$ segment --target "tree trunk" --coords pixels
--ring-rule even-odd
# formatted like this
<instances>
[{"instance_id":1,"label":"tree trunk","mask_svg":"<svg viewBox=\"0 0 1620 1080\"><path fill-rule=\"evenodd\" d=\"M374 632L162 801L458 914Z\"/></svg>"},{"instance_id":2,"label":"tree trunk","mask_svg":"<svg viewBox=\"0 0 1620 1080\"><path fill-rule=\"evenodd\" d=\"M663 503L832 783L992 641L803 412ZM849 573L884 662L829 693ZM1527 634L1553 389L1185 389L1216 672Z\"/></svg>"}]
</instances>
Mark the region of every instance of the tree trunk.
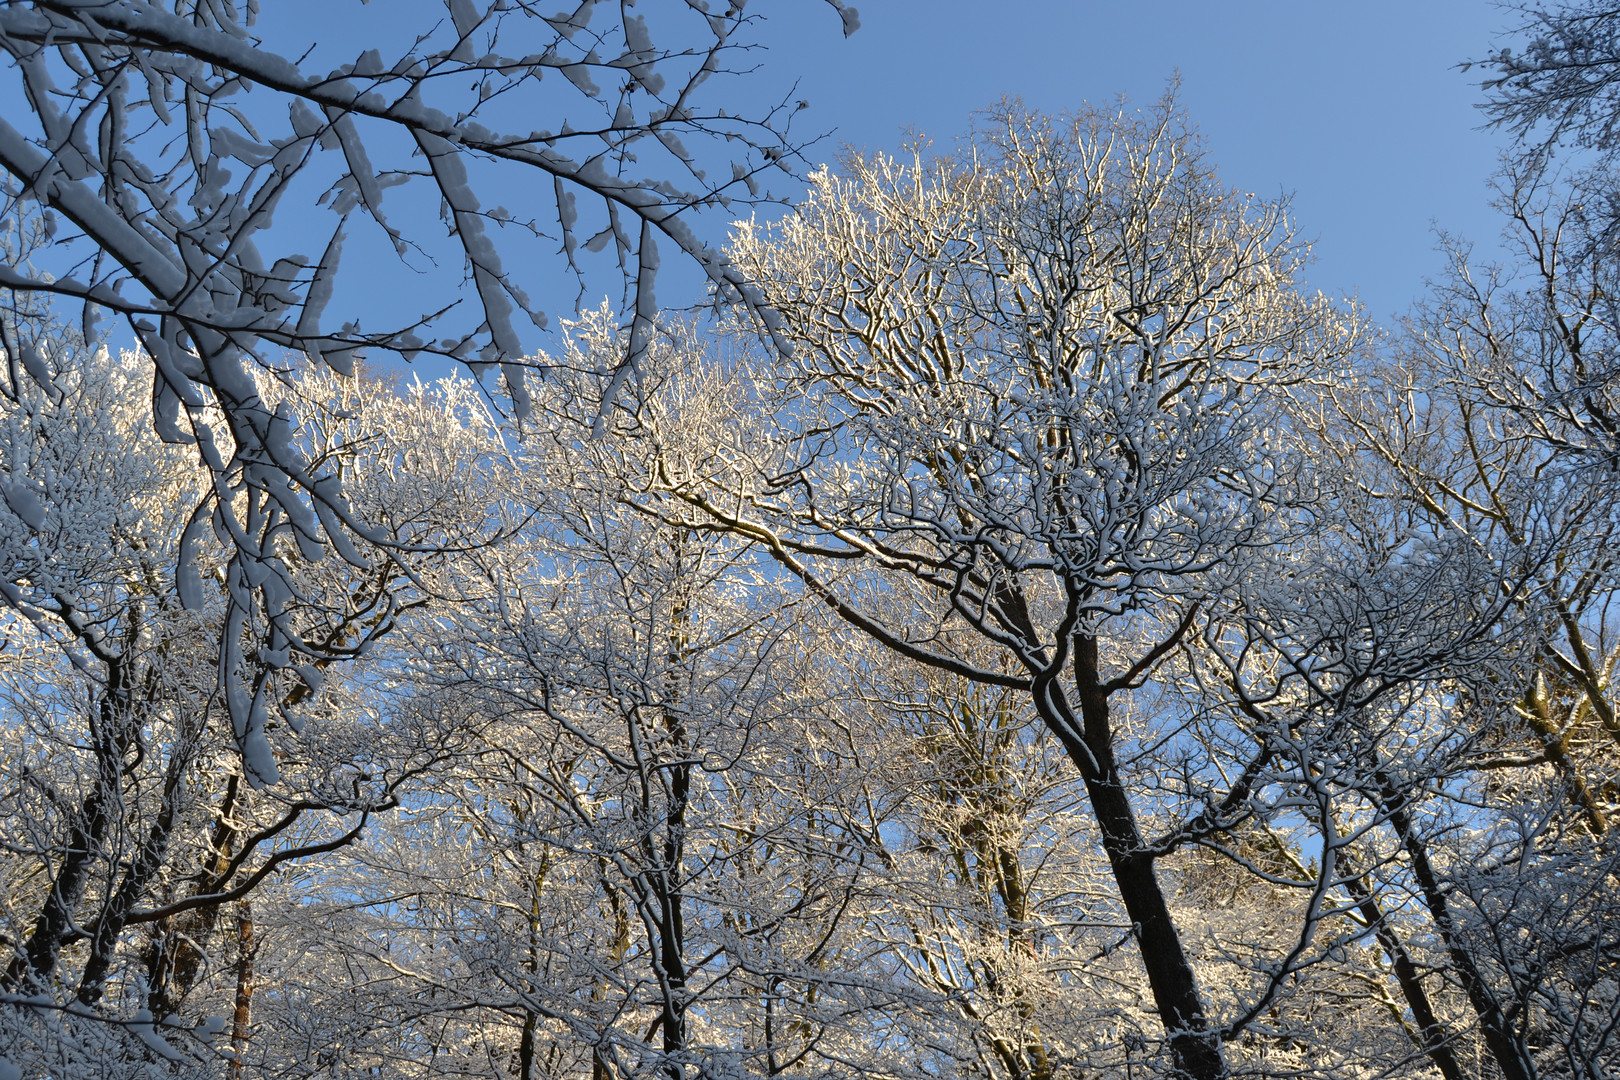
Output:
<instances>
[{"instance_id":1,"label":"tree trunk","mask_svg":"<svg viewBox=\"0 0 1620 1080\"><path fill-rule=\"evenodd\" d=\"M21 990L27 983L44 983L54 972L63 942L83 897L90 870L99 853L109 825L108 806L111 786L105 777L98 777L95 788L85 801L79 822L71 831L61 868L56 875L22 953L9 964L0 983L7 991Z\"/></svg>"},{"instance_id":2,"label":"tree trunk","mask_svg":"<svg viewBox=\"0 0 1620 1080\"><path fill-rule=\"evenodd\" d=\"M1404 797L1385 773L1375 774L1381 807L1401 841L1425 903L1446 946L1448 957L1479 1020L1486 1044L1505 1080L1535 1080L1535 1071L1518 1040L1510 1030L1507 1019L1467 946L1458 938L1444 890L1428 857L1427 850L1412 821Z\"/></svg>"},{"instance_id":3,"label":"tree trunk","mask_svg":"<svg viewBox=\"0 0 1620 1080\"><path fill-rule=\"evenodd\" d=\"M1608 825L1604 810L1582 775L1579 767L1568 753L1564 741L1567 736L1561 732L1549 713L1545 693L1538 681L1525 695L1524 708L1521 713L1531 730L1540 742L1547 758L1562 781L1569 796L1583 810L1583 819L1594 836L1600 839L1607 834Z\"/></svg>"},{"instance_id":4,"label":"tree trunk","mask_svg":"<svg viewBox=\"0 0 1620 1080\"><path fill-rule=\"evenodd\" d=\"M79 818L71 830L62 862L21 955L14 958L0 979L0 988L17 992L29 983L44 984L54 971L64 942L73 925L94 864L103 854L102 848L112 823L112 807L117 806L124 759L128 751L130 691L122 662L109 662L108 687L98 707L99 721L92 729L96 770L94 785L86 797Z\"/></svg>"},{"instance_id":5,"label":"tree trunk","mask_svg":"<svg viewBox=\"0 0 1620 1080\"><path fill-rule=\"evenodd\" d=\"M685 820L690 788L690 765L676 765L671 770L671 802L666 819L661 868L649 875L657 921L657 934L652 958L661 987L663 1001L660 1022L663 1035L663 1050L669 1061L664 1070L673 1080L682 1080L684 1069L674 1058L684 1051L686 1043L687 972L684 961L684 891L681 879L684 845Z\"/></svg>"},{"instance_id":6,"label":"tree trunk","mask_svg":"<svg viewBox=\"0 0 1620 1080\"><path fill-rule=\"evenodd\" d=\"M161 867L172 835L184 774L190 765L190 758L176 751L172 756L168 767L159 815L128 867L118 888L104 906L92 932L90 954L81 977L77 998L84 1005L95 1006L101 999L118 941L131 914ZM161 1022L168 1014L153 1013Z\"/></svg>"},{"instance_id":7,"label":"tree trunk","mask_svg":"<svg viewBox=\"0 0 1620 1080\"><path fill-rule=\"evenodd\" d=\"M599 864L602 884L612 917L613 931L606 968L611 972L622 964L630 946L630 930L629 911L625 899L608 878L606 858L601 858ZM613 1080L614 1070L604 1037L592 1049L592 1080ZM601 1001L606 999L609 983L605 980L592 990L592 1000Z\"/></svg>"},{"instance_id":8,"label":"tree trunk","mask_svg":"<svg viewBox=\"0 0 1620 1080\"><path fill-rule=\"evenodd\" d=\"M535 1065L535 1047L538 1015L531 1010L524 1010L524 1018L518 1051L518 1063L517 1080L536 1080Z\"/></svg>"},{"instance_id":9,"label":"tree trunk","mask_svg":"<svg viewBox=\"0 0 1620 1080\"><path fill-rule=\"evenodd\" d=\"M246 1045L250 1035L251 1011L254 988L254 959L257 948L255 941L251 908L246 900L240 902L237 924L238 934L238 955L236 971L236 990L231 1042L230 1072L232 1080L242 1080Z\"/></svg>"},{"instance_id":10,"label":"tree trunk","mask_svg":"<svg viewBox=\"0 0 1620 1080\"><path fill-rule=\"evenodd\" d=\"M1452 1047L1449 1036L1438 1019L1422 983L1419 971L1362 877L1350 872L1346 879L1346 886L1360 912L1389 958L1398 984L1419 1029L1419 1037L1425 1051L1446 1080L1466 1080Z\"/></svg>"},{"instance_id":11,"label":"tree trunk","mask_svg":"<svg viewBox=\"0 0 1620 1080\"><path fill-rule=\"evenodd\" d=\"M168 1016L184 1000L206 968L207 957L202 943L213 935L219 925L220 904L210 904L158 922L159 932L147 954L148 982L148 1009L157 1017ZM237 815L244 811L241 773L234 773L228 779L217 814L211 842L212 863L199 869L193 877L195 894L212 893L225 884L223 877L240 831Z\"/></svg>"},{"instance_id":12,"label":"tree trunk","mask_svg":"<svg viewBox=\"0 0 1620 1080\"><path fill-rule=\"evenodd\" d=\"M684 1069L675 1059L686 1047L687 970L684 959L684 853L691 788L692 765L679 760L667 768L668 785L662 852L647 851L658 870L650 876L658 908L658 939L654 960L663 989L663 1051L669 1060L665 1070L672 1080L683 1080ZM665 699L661 711L672 752L684 757L688 750L688 734L681 712L682 671L690 641L691 609L682 567L687 535L682 529L675 536L677 588L666 647Z\"/></svg>"},{"instance_id":13,"label":"tree trunk","mask_svg":"<svg viewBox=\"0 0 1620 1080\"><path fill-rule=\"evenodd\" d=\"M1083 726L1078 724L1053 672L1035 681L1036 704L1049 728L1060 738L1081 773L1123 903L1132 922L1157 1011L1166 1032L1177 1072L1190 1080L1219 1080L1227 1075L1219 1034L1210 1028L1192 968L1186 956L1154 870L1154 860L1146 851L1129 799L1119 775L1113 748L1108 694L1102 687L1097 640L1086 636L1076 639L1075 672ZM1081 731L1079 743L1072 733Z\"/></svg>"}]
</instances>

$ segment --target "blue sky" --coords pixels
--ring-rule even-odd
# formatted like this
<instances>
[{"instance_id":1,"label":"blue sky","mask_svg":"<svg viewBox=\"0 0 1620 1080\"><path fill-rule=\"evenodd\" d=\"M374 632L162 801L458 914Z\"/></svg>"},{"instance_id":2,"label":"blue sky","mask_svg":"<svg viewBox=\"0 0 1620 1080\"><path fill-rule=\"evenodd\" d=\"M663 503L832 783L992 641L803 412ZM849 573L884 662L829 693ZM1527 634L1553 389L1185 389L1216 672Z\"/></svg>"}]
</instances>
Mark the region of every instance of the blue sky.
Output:
<instances>
[{"instance_id":1,"label":"blue sky","mask_svg":"<svg viewBox=\"0 0 1620 1080\"><path fill-rule=\"evenodd\" d=\"M841 143L868 150L898 148L908 128L945 142L966 128L970 114L1008 94L1042 110L1060 111L1124 96L1150 104L1180 72L1182 105L1204 133L1212 156L1229 184L1263 195L1291 193L1301 233L1316 240L1310 284L1333 294L1357 293L1375 319L1403 312L1442 265L1434 251L1433 223L1478 242L1481 255L1493 248L1501 227L1486 186L1505 142L1500 133L1481 131L1479 72L1459 72L1458 62L1484 54L1499 30L1512 24L1512 13L1484 0L1360 0L1356 4L1274 0L1103 2L1095 0L864 0L859 31L845 42L830 11L814 2L759 4L768 13L769 77L779 80L797 72L810 123L835 130L822 155L833 160Z\"/></svg>"},{"instance_id":2,"label":"blue sky","mask_svg":"<svg viewBox=\"0 0 1620 1080\"><path fill-rule=\"evenodd\" d=\"M829 133L808 153L812 163L836 161L843 147L897 151L913 131L946 148L980 110L1009 95L1048 112L1116 101L1152 104L1179 73L1181 105L1204 133L1211 154L1229 184L1265 196L1289 193L1301 234L1314 241L1316 261L1307 271L1308 283L1335 296L1357 295L1373 317L1384 321L1406 310L1441 267L1432 227L1438 225L1492 253L1502 224L1489 205L1488 181L1506 140L1481 128L1479 73L1460 72L1459 62L1484 54L1513 15L1489 0L1364 0L1352 5L1299 0L1146 0L1133 4L1078 0L859 0L862 27L846 40L837 14L820 0L751 0L763 49L746 57L760 66L747 76L715 78L704 90L711 101L748 114L788 96L811 102L794 120L796 133ZM266 6L263 27L282 47L316 45L310 67L342 62L370 43L391 51L444 14L438 0L279 0ZM408 303L424 311L443 300L444 275L402 273L381 237L361 226L351 233L335 310L381 313ZM507 261L545 311L566 316L575 290L547 249L529 248L533 266ZM696 269L667 259L657 295L667 307L700 302L703 282ZM485 204L504 203L520 215L532 176L511 173L496 187L478 185ZM723 222L705 214L698 227L711 240L724 239ZM589 283L588 305L617 282L606 275ZM389 193L390 214L405 212L405 188ZM430 206L416 207L416 222L432 231ZM778 181L776 194L796 194L803 185ZM649 13L670 0L641 0Z\"/></svg>"},{"instance_id":3,"label":"blue sky","mask_svg":"<svg viewBox=\"0 0 1620 1080\"><path fill-rule=\"evenodd\" d=\"M1458 71L1460 61L1484 54L1513 15L1487 0L1362 0L1354 5L1301 0L1143 0L1132 3L1068 0L860 0L862 29L845 40L838 15L821 0L751 0L762 50L737 58L760 66L745 76L715 79L705 90L711 101L748 115L788 95L811 105L795 117L795 131L828 133L809 153L811 164L836 161L842 149L898 150L913 132L930 137L943 149L970 124L972 113L1009 96L1048 112L1128 98L1145 106L1159 97L1179 72L1181 100L1229 184L1265 196L1290 193L1301 234L1314 240L1317 260L1307 271L1309 284L1338 296L1357 294L1375 319L1387 319L1407 309L1441 265L1431 227L1436 224L1492 250L1502 224L1489 205L1488 183L1505 140L1481 128L1479 74ZM425 248L402 266L376 226L354 221L329 319L361 318L368 329L401 322L446 303L461 257L435 220L437 198L420 185L390 190L385 207ZM378 44L391 58L422 30L447 21L442 0L272 0L265 4L261 28L274 47L295 55L310 49L309 70L354 60L361 49ZM551 239L508 248L507 265L544 311L566 316L575 292ZM334 222L323 212L309 212L313 192L291 196L276 221L283 238L312 257L320 253ZM546 196L535 201L534 175L508 168L477 188L484 205L506 204L518 215L552 213ZM669 307L701 301L701 276L667 256L658 298ZM396 167L410 156L384 140L370 147L379 168ZM618 283L608 275L591 279L587 304ZM699 229L713 241L724 238L724 223L711 216ZM7 71L0 98L18 105L14 72ZM555 348L555 341L526 329L526 347ZM648 14L680 0L640 0ZM784 179L775 193L795 195L803 186ZM559 116L534 117L534 126L555 125ZM422 364L429 377L448 367Z\"/></svg>"}]
</instances>

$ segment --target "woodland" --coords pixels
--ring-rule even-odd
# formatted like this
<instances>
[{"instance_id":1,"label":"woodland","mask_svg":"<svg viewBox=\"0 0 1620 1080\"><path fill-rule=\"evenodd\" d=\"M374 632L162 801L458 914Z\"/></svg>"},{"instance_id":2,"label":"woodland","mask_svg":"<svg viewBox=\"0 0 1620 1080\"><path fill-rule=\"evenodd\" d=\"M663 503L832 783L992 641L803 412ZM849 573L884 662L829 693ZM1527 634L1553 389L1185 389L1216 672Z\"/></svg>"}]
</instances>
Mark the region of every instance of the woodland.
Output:
<instances>
[{"instance_id":1,"label":"woodland","mask_svg":"<svg viewBox=\"0 0 1620 1080\"><path fill-rule=\"evenodd\" d=\"M1488 264L1447 236L1448 267L1404 319L1387 323L1303 285L1311 249L1287 202L1230 189L1176 96L1045 115L1009 100L980 113L961 140L810 165L793 101L753 95L758 4L464 0L400 4L401 43L358 42L338 69L277 47L258 0L5 0L0 6L0 628L0 1080L243 1080L247 1078L1126 1080L1612 1079L1620 1074L1620 510L1620 7L1588 0L1511 8L1495 53L1457 60L1512 149L1495 181L1507 257ZM368 235L409 259L435 252L447 306L401 324L356 308L343 246ZM708 281L703 309L662 308L654 286L666 260ZM524 281L538 258L578 292L545 313ZM859 33L855 8L825 0L826 32ZM522 326L552 327L554 351L525 350Z\"/></svg>"}]
</instances>

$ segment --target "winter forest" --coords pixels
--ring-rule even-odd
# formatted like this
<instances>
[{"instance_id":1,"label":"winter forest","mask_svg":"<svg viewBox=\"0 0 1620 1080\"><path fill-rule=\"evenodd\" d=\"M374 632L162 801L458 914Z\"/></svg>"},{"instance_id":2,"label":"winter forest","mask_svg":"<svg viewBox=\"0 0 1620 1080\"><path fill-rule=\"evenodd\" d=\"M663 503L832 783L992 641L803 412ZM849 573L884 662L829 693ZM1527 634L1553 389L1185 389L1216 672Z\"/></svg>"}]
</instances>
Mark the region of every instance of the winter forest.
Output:
<instances>
[{"instance_id":1,"label":"winter forest","mask_svg":"<svg viewBox=\"0 0 1620 1080\"><path fill-rule=\"evenodd\" d=\"M0 1080L542 1080L1615 1079L1620 1068L1620 265L1620 7L1594 0L1502 7L1490 52L1445 58L1508 149L1494 183L1502 259L1441 234L1447 265L1404 317L1387 319L1305 284L1315 229L1280 198L1230 187L1176 91L1046 113L1006 98L934 137L839 157L797 119L805 102L764 94L763 19L807 7L830 38L861 34L861 15L839 0L390 0L386 39L285 47L284 0L3 0L0 25ZM425 276L432 306L403 316L364 286L389 258ZM703 283L701 306L658 300L658 275Z\"/></svg>"}]
</instances>

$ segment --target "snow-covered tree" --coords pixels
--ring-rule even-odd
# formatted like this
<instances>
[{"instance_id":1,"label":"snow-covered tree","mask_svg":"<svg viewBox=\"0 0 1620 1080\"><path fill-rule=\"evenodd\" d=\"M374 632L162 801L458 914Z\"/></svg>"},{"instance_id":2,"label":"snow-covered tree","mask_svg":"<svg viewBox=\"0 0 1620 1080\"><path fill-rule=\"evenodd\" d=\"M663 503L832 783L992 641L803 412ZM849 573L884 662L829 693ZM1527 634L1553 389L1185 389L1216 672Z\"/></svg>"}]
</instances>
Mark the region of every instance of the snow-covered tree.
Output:
<instances>
[{"instance_id":1,"label":"snow-covered tree","mask_svg":"<svg viewBox=\"0 0 1620 1080\"><path fill-rule=\"evenodd\" d=\"M221 652L231 621L252 618L229 602L230 526L258 511L243 491L195 527L217 479L184 448L163 444L151 428L146 396L130 391L145 380L144 358L86 349L60 333L37 338L25 374L0 400L5 433L4 586L10 600L0 675L4 696L5 967L7 1040L28 1068L58 1072L76 1053L138 1070L143 1057L221 1059L222 1016L235 1015L231 1043L240 1052L253 1013L251 901L278 872L353 842L371 818L396 806L411 779L455 750L455 733L430 725L378 727L377 701L389 692L374 663L285 667L277 659ZM355 499L399 545L427 548L368 575L335 558L313 564L284 549L299 591L287 614L302 633L322 637L333 650L379 655L381 643L432 594L447 542L485 537L484 504L468 476L498 447L470 385L365 400L353 384L317 374L291 379L307 422L298 435L312 459L340 455ZM220 699L242 686L267 703L258 727L243 731Z\"/></svg>"},{"instance_id":2,"label":"snow-covered tree","mask_svg":"<svg viewBox=\"0 0 1620 1080\"><path fill-rule=\"evenodd\" d=\"M1600 0L1560 0L1554 3L1530 3L1514 5L1522 21L1510 29L1521 41L1506 45L1490 56L1465 64L1465 70L1477 64L1491 72L1482 85L1489 95L1484 107L1493 121L1542 153L1561 143L1610 155L1615 150L1620 118L1620 7Z\"/></svg>"},{"instance_id":3,"label":"snow-covered tree","mask_svg":"<svg viewBox=\"0 0 1620 1080\"><path fill-rule=\"evenodd\" d=\"M733 255L781 318L775 330L792 342L794 365L760 381L759 423L712 429L723 467L692 473L675 460L655 459L646 482L648 513L749 538L853 626L898 654L982 685L1021 691L1079 770L1176 1067L1195 1077L1224 1075L1221 1020L1210 1014L1155 867L1185 845L1242 817L1280 750L1266 730L1234 728L1219 757L1156 765L1182 752L1187 721L1173 712L1141 727L1128 720L1153 697L1153 673L1196 637L1246 553L1283 540L1296 523L1294 462L1269 447L1273 391L1329 371L1354 339L1341 311L1292 284L1303 254L1282 208L1221 188L1182 119L1169 104L1138 114L1089 114L1061 122L1004 110L962 155L940 161L851 158L844 177L818 173L809 200L778 226L740 231ZM1249 1011L1263 1007L1282 977L1257 962Z\"/></svg>"},{"instance_id":4,"label":"snow-covered tree","mask_svg":"<svg viewBox=\"0 0 1620 1080\"><path fill-rule=\"evenodd\" d=\"M345 1068L409 1075L597 1076L884 1075L900 1071L880 1032L899 997L937 997L885 978L880 946L856 932L881 861L875 837L847 814L838 727L827 719L836 653L808 636L798 611L746 544L720 533L664 526L625 505L626 440L593 437L599 397L623 344L605 312L585 323L534 401L543 425L513 450L516 467L496 504L514 529L510 539L465 561L457 604L413 634L415 694L399 715L458 716L480 733L415 806L333 865L298 909L310 946L343 958L343 965L299 974L300 985L351 1030ZM670 395L645 405L671 424L716 422L714 376L681 371L702 385L684 386L659 366L657 343L636 394L660 387ZM611 411L612 434L643 419L622 406Z\"/></svg>"},{"instance_id":5,"label":"snow-covered tree","mask_svg":"<svg viewBox=\"0 0 1620 1080\"><path fill-rule=\"evenodd\" d=\"M1613 941L1606 906L1614 870L1615 748L1611 678L1617 654L1614 620L1613 258L1586 234L1579 187L1558 184L1548 170L1510 168L1500 190L1519 258L1507 267L1476 265L1463 246L1452 244L1453 266L1403 328L1365 361L1357 379L1332 391L1331 423L1339 432L1322 447L1353 447L1355 482L1367 507L1384 505L1389 537L1404 536L1446 556L1454 600L1423 617L1430 626L1475 611L1482 632L1474 646L1433 667L1426 721L1363 762L1363 792L1388 836L1381 857L1392 911L1416 895L1439 947L1429 960L1461 988L1485 1049L1503 1076L1596 1075L1613 1056ZM1439 594L1437 577L1411 581L1400 601ZM1420 642L1416 624L1398 636Z\"/></svg>"}]
</instances>

